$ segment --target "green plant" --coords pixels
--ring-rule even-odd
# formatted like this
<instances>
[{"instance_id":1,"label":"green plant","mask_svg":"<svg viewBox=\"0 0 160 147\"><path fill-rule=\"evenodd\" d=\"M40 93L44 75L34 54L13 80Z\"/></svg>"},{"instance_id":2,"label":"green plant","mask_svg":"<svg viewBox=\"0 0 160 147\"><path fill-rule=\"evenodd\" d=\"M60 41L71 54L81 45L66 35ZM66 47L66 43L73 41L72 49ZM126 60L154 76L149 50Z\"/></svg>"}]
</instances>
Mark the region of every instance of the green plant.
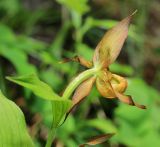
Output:
<instances>
[{"instance_id":1,"label":"green plant","mask_svg":"<svg viewBox=\"0 0 160 147\"><path fill-rule=\"evenodd\" d=\"M124 92L127 87L127 82L124 78L119 76L120 75L112 74L109 70L109 65L113 63L119 54L121 49L128 34L128 28L132 17L134 13L129 16L120 22L114 27L106 33L100 42L97 46L94 53L92 62L88 61L81 57L77 56L73 58L64 60L64 62L70 61L74 61L78 62L88 68L90 68L81 73L75 78L71 82L67 87L64 92L62 96L60 96L53 91L51 87L47 84L41 81L36 74L31 74L22 76L14 77L7 77L7 79L24 87L29 89L36 95L50 102L52 106L52 116L53 120L51 129L47 140L46 147L51 147L57 128L61 126L66 119L68 115L74 107L80 103L90 92L95 81L96 81L96 85L98 90L103 97L108 98L117 98L121 101L130 105L136 106L145 110L145 106L137 104L132 100L131 96L124 95ZM104 134L106 135L99 136L88 142L84 144L80 145L81 147L87 145L95 145L103 142L114 134ZM18 142L15 146L19 146ZM69 99L72 97L72 100ZM5 140L4 143L5 145Z\"/></svg>"},{"instance_id":2,"label":"green plant","mask_svg":"<svg viewBox=\"0 0 160 147\"><path fill-rule=\"evenodd\" d=\"M25 120L24 116L22 112L16 104L8 99L3 95L1 91L0 92L0 116L1 114L0 121L0 136L1 140L0 145L3 146L9 147L14 146L25 146L32 147L34 146L32 141L29 135L28 134L26 127Z\"/></svg>"}]
</instances>

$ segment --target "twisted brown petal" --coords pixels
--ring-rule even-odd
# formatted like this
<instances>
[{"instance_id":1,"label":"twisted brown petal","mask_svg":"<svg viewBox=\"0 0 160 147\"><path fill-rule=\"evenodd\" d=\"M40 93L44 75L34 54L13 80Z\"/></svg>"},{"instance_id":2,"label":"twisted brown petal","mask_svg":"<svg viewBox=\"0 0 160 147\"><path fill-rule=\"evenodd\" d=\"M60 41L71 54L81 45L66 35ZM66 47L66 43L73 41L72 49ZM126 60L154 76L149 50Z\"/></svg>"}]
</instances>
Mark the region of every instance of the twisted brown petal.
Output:
<instances>
[{"instance_id":1,"label":"twisted brown petal","mask_svg":"<svg viewBox=\"0 0 160 147\"><path fill-rule=\"evenodd\" d=\"M100 64L101 67L104 68L108 67L109 65L110 64L114 62L119 54L124 43L127 37L128 33L128 28L132 17L134 13L133 14L127 17L121 21L114 27L107 32L97 46L95 50L94 56L93 57L93 61L94 65L96 64Z\"/></svg>"},{"instance_id":2,"label":"twisted brown petal","mask_svg":"<svg viewBox=\"0 0 160 147\"><path fill-rule=\"evenodd\" d=\"M131 96L125 95L124 94L117 91L113 88L111 83L109 82L111 87L115 94L118 99L124 103L128 104L129 105L135 106L142 109L146 109L146 106L142 105L139 104L134 102Z\"/></svg>"},{"instance_id":3,"label":"twisted brown petal","mask_svg":"<svg viewBox=\"0 0 160 147\"><path fill-rule=\"evenodd\" d=\"M127 83L126 79L115 74L110 73L109 71L103 70L99 75L99 76L96 81L96 85L98 90L103 97L108 98L117 98L124 103L134 106L135 106L142 109L146 109L147 108L143 105L141 105L137 103L135 103L131 97L132 96L127 96L123 94L123 93L127 87Z\"/></svg>"},{"instance_id":4,"label":"twisted brown petal","mask_svg":"<svg viewBox=\"0 0 160 147\"><path fill-rule=\"evenodd\" d=\"M72 58L66 58L62 61L59 63L64 63L73 61L76 62L77 62L84 66L88 68L91 68L93 66L92 63L93 62L88 61L82 57L78 56L76 56Z\"/></svg>"},{"instance_id":5,"label":"twisted brown petal","mask_svg":"<svg viewBox=\"0 0 160 147\"><path fill-rule=\"evenodd\" d=\"M142 109L146 109L146 106L142 105L139 104L134 102L131 96L126 95L116 92L117 98L124 103L134 106L135 106Z\"/></svg>"}]
</instances>

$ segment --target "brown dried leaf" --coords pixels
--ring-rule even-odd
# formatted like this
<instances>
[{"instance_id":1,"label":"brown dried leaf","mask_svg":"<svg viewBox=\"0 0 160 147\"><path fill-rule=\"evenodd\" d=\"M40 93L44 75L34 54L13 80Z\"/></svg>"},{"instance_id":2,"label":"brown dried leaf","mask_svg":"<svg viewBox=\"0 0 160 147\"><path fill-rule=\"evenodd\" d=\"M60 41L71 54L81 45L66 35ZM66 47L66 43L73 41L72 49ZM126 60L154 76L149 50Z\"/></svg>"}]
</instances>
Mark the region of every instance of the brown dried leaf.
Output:
<instances>
[{"instance_id":1,"label":"brown dried leaf","mask_svg":"<svg viewBox=\"0 0 160 147\"><path fill-rule=\"evenodd\" d=\"M110 138L115 134L113 133L109 133L111 134L100 135L95 137L91 139L86 143L80 145L79 147L85 147L87 145L91 145L91 146L103 143L104 142Z\"/></svg>"},{"instance_id":2,"label":"brown dried leaf","mask_svg":"<svg viewBox=\"0 0 160 147\"><path fill-rule=\"evenodd\" d=\"M77 62L84 66L88 68L91 68L93 66L92 63L93 62L88 61L82 57L78 56L76 56L72 58L66 58L62 61L59 63L64 63L73 61L76 62Z\"/></svg>"},{"instance_id":3,"label":"brown dried leaf","mask_svg":"<svg viewBox=\"0 0 160 147\"><path fill-rule=\"evenodd\" d=\"M95 50L94 56L93 57L93 61L94 65L96 64L100 64L101 67L104 68L108 67L111 63L113 63L119 54L124 43L127 37L128 33L128 28L132 17L134 13L133 14L127 17L121 21L114 27L107 32L97 46Z\"/></svg>"}]
</instances>

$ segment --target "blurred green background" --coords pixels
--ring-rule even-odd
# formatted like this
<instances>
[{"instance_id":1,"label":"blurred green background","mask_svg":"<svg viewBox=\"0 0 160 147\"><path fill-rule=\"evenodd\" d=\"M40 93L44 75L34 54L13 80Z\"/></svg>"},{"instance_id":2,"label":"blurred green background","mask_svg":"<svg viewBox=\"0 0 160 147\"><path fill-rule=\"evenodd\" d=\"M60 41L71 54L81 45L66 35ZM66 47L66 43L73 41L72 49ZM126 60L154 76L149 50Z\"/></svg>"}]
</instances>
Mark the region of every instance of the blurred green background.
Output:
<instances>
[{"instance_id":1,"label":"blurred green background","mask_svg":"<svg viewBox=\"0 0 160 147\"><path fill-rule=\"evenodd\" d=\"M100 97L95 87L87 98L68 118L64 125L58 129L57 136L54 142L54 147L76 147L80 144L86 142L87 139L99 134L116 132L115 136L107 142L96 146L100 147L160 147L160 76L160 0L64 0L0 0L0 89L18 105L24 112L29 131L37 146L38 147L44 147L48 131L52 121L52 116L50 103L37 98L31 92L5 80L5 76L12 75L19 75L31 73L37 73L41 79L51 85L56 92L61 94L67 85L77 74L85 69L76 63L59 64L58 62L65 58L81 55L87 59L91 60L94 49L101 38L108 29L115 25L118 21L127 16L137 9L138 13L134 17L127 40L116 63L112 64L110 68L112 72L119 74L127 78L129 85L126 93L132 95L134 100L147 106L147 110L143 110L120 103L116 100L110 100Z\"/></svg>"}]
</instances>

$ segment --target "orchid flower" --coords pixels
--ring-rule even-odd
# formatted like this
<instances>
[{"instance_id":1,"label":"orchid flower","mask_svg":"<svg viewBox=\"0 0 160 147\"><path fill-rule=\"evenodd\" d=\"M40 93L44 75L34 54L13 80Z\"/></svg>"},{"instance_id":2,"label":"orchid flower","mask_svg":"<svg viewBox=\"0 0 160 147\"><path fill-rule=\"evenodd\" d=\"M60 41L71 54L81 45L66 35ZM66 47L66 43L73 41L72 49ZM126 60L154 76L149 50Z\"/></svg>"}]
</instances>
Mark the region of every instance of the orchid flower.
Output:
<instances>
[{"instance_id":1,"label":"orchid flower","mask_svg":"<svg viewBox=\"0 0 160 147\"><path fill-rule=\"evenodd\" d=\"M110 72L109 67L116 59L118 56L127 37L128 33L128 31L131 19L134 13L132 14L121 21L107 32L106 33L98 44L95 50L92 61L88 61L81 57L77 56L71 59L65 60L68 61L75 61L88 68L95 69L97 70L95 71L92 77L89 76L88 78L83 81L75 91L73 97L73 106L77 105L80 101L84 99L90 92L94 83L96 83L96 86L99 92L103 97L111 99L116 98L117 98L122 102L133 106L137 106L138 108L145 109L146 107L135 102L133 100L130 96L124 94L125 91L127 87L127 81L125 78L118 75Z\"/></svg>"},{"instance_id":2,"label":"orchid flower","mask_svg":"<svg viewBox=\"0 0 160 147\"><path fill-rule=\"evenodd\" d=\"M127 87L127 80L123 77L120 76L113 73L109 70L109 66L115 61L119 54L126 39L128 34L128 30L131 19L134 13L121 21L115 26L107 32L97 46L94 53L92 61L88 61L81 57L77 56L71 59L64 60L65 62L70 61L75 61L88 68L89 68L81 73L69 83L62 96L61 96L54 92L50 86L44 82L43 82L35 75L27 75L16 77L7 77L7 79L11 81L29 89L36 95L42 98L51 102L52 106L53 124L47 140L46 147L50 147L54 138L56 130L60 125L65 115L65 121L68 115L74 107L82 101L85 97L89 95L94 83L96 83L96 86L99 92L103 97L111 99L117 98L124 103L143 109L147 108L143 105L135 103L131 97L132 96L125 95L124 93ZM111 133L109 134L105 134L92 139L86 143L80 145L80 147L84 147L86 145L95 145L103 142L115 134ZM72 95L73 91L74 92L72 100L68 100Z\"/></svg>"}]
</instances>

